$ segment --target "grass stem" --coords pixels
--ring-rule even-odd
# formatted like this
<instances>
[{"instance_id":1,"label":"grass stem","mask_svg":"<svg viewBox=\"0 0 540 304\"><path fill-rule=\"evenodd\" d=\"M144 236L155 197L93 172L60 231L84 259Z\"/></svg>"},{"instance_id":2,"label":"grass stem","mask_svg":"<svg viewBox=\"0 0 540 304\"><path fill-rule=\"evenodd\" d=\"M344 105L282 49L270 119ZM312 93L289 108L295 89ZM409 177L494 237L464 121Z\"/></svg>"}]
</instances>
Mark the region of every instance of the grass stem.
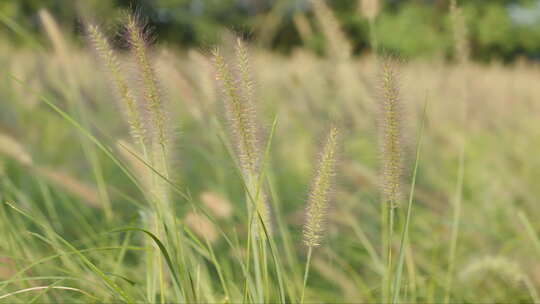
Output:
<instances>
[{"instance_id":1,"label":"grass stem","mask_svg":"<svg viewBox=\"0 0 540 304\"><path fill-rule=\"evenodd\" d=\"M301 297L300 304L303 304L304 303L305 291L306 289L309 272L311 260L312 252L313 247L308 247L308 251L307 258L304 275L303 286L302 293Z\"/></svg>"}]
</instances>

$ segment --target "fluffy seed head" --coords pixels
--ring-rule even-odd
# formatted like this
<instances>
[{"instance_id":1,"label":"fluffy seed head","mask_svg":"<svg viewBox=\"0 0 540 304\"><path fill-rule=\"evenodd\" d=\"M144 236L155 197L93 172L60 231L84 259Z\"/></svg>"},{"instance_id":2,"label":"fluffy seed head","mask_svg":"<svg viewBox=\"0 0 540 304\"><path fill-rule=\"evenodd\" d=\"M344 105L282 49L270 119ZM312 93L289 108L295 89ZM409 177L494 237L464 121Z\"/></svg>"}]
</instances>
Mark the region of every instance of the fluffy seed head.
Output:
<instances>
[{"instance_id":1,"label":"fluffy seed head","mask_svg":"<svg viewBox=\"0 0 540 304\"><path fill-rule=\"evenodd\" d=\"M237 38L236 42L236 46L237 68L239 74L240 86L241 90L243 90L243 96L247 104L252 104L253 90L253 81L251 75L247 48L240 38Z\"/></svg>"},{"instance_id":2,"label":"fluffy seed head","mask_svg":"<svg viewBox=\"0 0 540 304\"><path fill-rule=\"evenodd\" d=\"M36 172L47 179L50 182L65 190L66 192L70 193L80 199L84 203L94 208L103 208L103 204L100 200L97 194L97 189L78 180L72 177L66 173L58 170L42 167L36 168Z\"/></svg>"},{"instance_id":3,"label":"fluffy seed head","mask_svg":"<svg viewBox=\"0 0 540 304\"><path fill-rule=\"evenodd\" d=\"M54 49L57 53L65 65L65 59L69 58L68 54L69 50L65 39L57 23L51 14L45 9L41 9L39 12L39 17L45 31L47 35L52 43Z\"/></svg>"},{"instance_id":4,"label":"fluffy seed head","mask_svg":"<svg viewBox=\"0 0 540 304\"><path fill-rule=\"evenodd\" d=\"M189 212L184 218L185 224L197 234L212 243L212 242L216 241L218 234L214 225L209 219L199 214L193 212Z\"/></svg>"},{"instance_id":5,"label":"fluffy seed head","mask_svg":"<svg viewBox=\"0 0 540 304\"><path fill-rule=\"evenodd\" d=\"M326 4L324 0L312 0L311 2L313 5L315 17L323 34L326 41L327 51L331 57L337 60L348 60L351 56L352 48L336 17L334 15L332 11Z\"/></svg>"},{"instance_id":6,"label":"fluffy seed head","mask_svg":"<svg viewBox=\"0 0 540 304\"><path fill-rule=\"evenodd\" d=\"M382 93L380 126L381 132L382 172L384 200L388 203L395 207L399 204L401 183L403 147L402 132L402 113L399 90L400 91L398 79L398 63L396 59L389 57L382 60L381 69L381 89Z\"/></svg>"},{"instance_id":7,"label":"fluffy seed head","mask_svg":"<svg viewBox=\"0 0 540 304\"><path fill-rule=\"evenodd\" d=\"M232 210L231 203L227 200L218 194L214 192L207 191L200 194L200 199L203 204L216 216L222 218L228 218L232 215Z\"/></svg>"},{"instance_id":8,"label":"fluffy seed head","mask_svg":"<svg viewBox=\"0 0 540 304\"><path fill-rule=\"evenodd\" d=\"M332 127L327 138L320 157L315 175L313 179L309 195L306 212L306 219L303 232L304 242L308 247L315 247L319 246L324 232L325 216L328 206L335 173L337 148L338 144L338 128Z\"/></svg>"},{"instance_id":9,"label":"fluffy seed head","mask_svg":"<svg viewBox=\"0 0 540 304\"><path fill-rule=\"evenodd\" d=\"M90 24L87 28L88 36L93 47L107 70L112 81L118 96L121 101L121 105L125 110L131 134L135 142L144 142L144 132L141 121L135 98L127 84L120 67L120 64L115 54L106 37L103 35L98 26Z\"/></svg>"},{"instance_id":10,"label":"fluffy seed head","mask_svg":"<svg viewBox=\"0 0 540 304\"><path fill-rule=\"evenodd\" d=\"M0 155L4 155L13 159L25 166L33 165L32 158L30 154L26 150L21 143L16 140L10 136L0 133Z\"/></svg>"},{"instance_id":11,"label":"fluffy seed head","mask_svg":"<svg viewBox=\"0 0 540 304\"><path fill-rule=\"evenodd\" d=\"M380 6L379 0L359 0L359 8L362 15L367 19L371 21L375 19L379 12Z\"/></svg>"},{"instance_id":12,"label":"fluffy seed head","mask_svg":"<svg viewBox=\"0 0 540 304\"><path fill-rule=\"evenodd\" d=\"M489 277L495 273L503 276L513 283L521 282L526 276L520 267L517 263L502 256L486 256L472 262L463 269L459 275L460 280L468 281L475 276L482 278Z\"/></svg>"},{"instance_id":13,"label":"fluffy seed head","mask_svg":"<svg viewBox=\"0 0 540 304\"><path fill-rule=\"evenodd\" d=\"M123 140L118 140L116 143L116 147L119 153L133 171L136 177L141 183L147 192L150 192L152 188L152 182L151 177L153 173L150 170L140 159L144 159L144 157L136 152L137 151L132 145L127 142ZM135 157L134 152L136 155Z\"/></svg>"},{"instance_id":14,"label":"fluffy seed head","mask_svg":"<svg viewBox=\"0 0 540 304\"><path fill-rule=\"evenodd\" d=\"M147 47L147 34L139 19L132 15L128 15L126 25L127 39L130 45L131 52L140 75L140 79L142 86L145 106L151 118L152 135L154 135L156 140L164 151L168 140L166 124L166 118L162 103L157 81L157 77L149 59Z\"/></svg>"},{"instance_id":15,"label":"fluffy seed head","mask_svg":"<svg viewBox=\"0 0 540 304\"><path fill-rule=\"evenodd\" d=\"M254 107L251 100L252 90L251 81L249 77L249 69L247 61L247 56L240 42L237 47L238 65L238 71L239 77L235 78L231 70L218 49L214 50L213 54L216 71L216 78L221 88L226 110L226 114L230 124L235 141L236 148L240 165L243 171L246 176L250 175L257 176L259 161L259 153L255 113Z\"/></svg>"},{"instance_id":16,"label":"fluffy seed head","mask_svg":"<svg viewBox=\"0 0 540 304\"><path fill-rule=\"evenodd\" d=\"M253 81L251 80L247 49L240 39L237 39L235 51L236 55L236 62L235 69L231 69L218 49L213 50L213 55L216 72L216 78L221 89L226 111L234 139L235 146L240 167L243 173L249 196L250 202L248 206L252 212L257 212L252 230L256 237L264 237L264 232L259 224L261 217L267 233L270 233L270 209L267 203L267 198L259 183L259 175L260 157L258 132L255 109L253 102Z\"/></svg>"}]
</instances>

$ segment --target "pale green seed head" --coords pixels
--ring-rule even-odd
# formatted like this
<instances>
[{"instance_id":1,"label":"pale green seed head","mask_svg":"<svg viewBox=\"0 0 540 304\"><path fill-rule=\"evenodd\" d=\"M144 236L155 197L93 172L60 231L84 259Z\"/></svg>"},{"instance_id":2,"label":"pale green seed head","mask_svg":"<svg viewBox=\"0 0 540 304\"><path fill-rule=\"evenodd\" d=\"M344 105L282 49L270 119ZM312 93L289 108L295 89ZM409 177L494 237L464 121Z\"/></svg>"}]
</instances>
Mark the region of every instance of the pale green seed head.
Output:
<instances>
[{"instance_id":1,"label":"pale green seed head","mask_svg":"<svg viewBox=\"0 0 540 304\"><path fill-rule=\"evenodd\" d=\"M391 204L393 208L399 205L401 193L402 160L403 156L402 123L402 112L399 88L398 75L398 63L396 59L390 58L386 58L382 61L381 70L381 87L382 93L380 127L381 131L382 177L382 188L385 202Z\"/></svg>"},{"instance_id":2,"label":"pale green seed head","mask_svg":"<svg viewBox=\"0 0 540 304\"><path fill-rule=\"evenodd\" d=\"M107 71L117 94L121 102L121 106L125 111L126 117L130 128L130 132L133 138L136 143L141 143L145 141L145 133L142 124L140 115L136 101L121 70L120 64L112 47L97 25L90 24L87 28L89 38L92 45Z\"/></svg>"},{"instance_id":3,"label":"pale green seed head","mask_svg":"<svg viewBox=\"0 0 540 304\"><path fill-rule=\"evenodd\" d=\"M306 219L303 232L304 242L308 247L315 247L320 246L324 231L326 213L329 203L335 173L337 158L338 137L339 133L337 127L332 127L329 133L322 151L320 157L315 175L313 179L309 195L306 211Z\"/></svg>"}]
</instances>

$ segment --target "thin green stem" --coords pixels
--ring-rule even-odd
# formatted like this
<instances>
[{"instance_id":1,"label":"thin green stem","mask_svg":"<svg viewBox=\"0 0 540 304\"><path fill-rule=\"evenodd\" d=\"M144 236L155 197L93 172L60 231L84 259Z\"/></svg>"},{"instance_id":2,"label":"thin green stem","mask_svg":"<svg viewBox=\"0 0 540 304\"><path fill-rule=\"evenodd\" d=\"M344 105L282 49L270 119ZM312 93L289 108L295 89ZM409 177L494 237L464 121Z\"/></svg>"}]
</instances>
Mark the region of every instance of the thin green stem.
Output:
<instances>
[{"instance_id":1,"label":"thin green stem","mask_svg":"<svg viewBox=\"0 0 540 304\"><path fill-rule=\"evenodd\" d=\"M264 296L265 302L269 301L270 294L270 290L269 285L270 287L269 280L268 266L267 255L267 250L266 246L265 239L261 238L259 242L261 247L261 253L263 265L262 264L263 279L265 290ZM263 223L260 224L263 225Z\"/></svg>"},{"instance_id":2,"label":"thin green stem","mask_svg":"<svg viewBox=\"0 0 540 304\"><path fill-rule=\"evenodd\" d=\"M465 143L463 143L460 153L459 160L459 165L454 204L454 209L453 218L451 239L449 259L449 263L447 273L445 289L445 294L444 303L447 304L450 302L450 295L453 282L453 275L454 271L457 247L459 233L459 229L461 216L462 194L464 174L465 148Z\"/></svg>"},{"instance_id":3,"label":"thin green stem","mask_svg":"<svg viewBox=\"0 0 540 304\"><path fill-rule=\"evenodd\" d=\"M381 285L381 298L382 302L386 302L388 298L388 294L389 294L387 281L389 280L389 274L388 270L389 266L389 250L388 252L389 244L389 207L388 203L384 202L382 204L381 216L382 214L381 223L381 240L383 256L385 263L385 268L382 276Z\"/></svg>"},{"instance_id":4,"label":"thin green stem","mask_svg":"<svg viewBox=\"0 0 540 304\"><path fill-rule=\"evenodd\" d=\"M398 260L396 270L392 300L392 304L396 304L399 302L399 298L402 274L406 251L406 246L408 243L409 227L411 221L415 187L417 178L420 154L421 146L422 143L427 111L427 100L424 106L423 116L420 128L418 142L417 142L415 162L413 172L410 192L408 202L406 218L402 232Z\"/></svg>"},{"instance_id":5,"label":"thin green stem","mask_svg":"<svg viewBox=\"0 0 540 304\"><path fill-rule=\"evenodd\" d=\"M244 290L243 303L247 303L248 299L248 281L250 272L251 264L250 260L251 256L251 243L252 235L251 228L252 226L251 221L251 219L248 225L248 235L247 242L246 259L245 264L247 269L246 270L246 274L244 282Z\"/></svg>"},{"instance_id":6,"label":"thin green stem","mask_svg":"<svg viewBox=\"0 0 540 304\"><path fill-rule=\"evenodd\" d=\"M302 293L301 298L300 304L303 304L304 302L305 292L308 278L311 260L312 252L313 247L310 246L308 249L307 259L306 264L304 276Z\"/></svg>"},{"instance_id":7,"label":"thin green stem","mask_svg":"<svg viewBox=\"0 0 540 304\"><path fill-rule=\"evenodd\" d=\"M263 286L261 270L261 262L260 264L261 258L258 243L260 239L252 237L251 242L252 240L253 261L255 274L255 278L257 289L257 302L263 303Z\"/></svg>"},{"instance_id":8,"label":"thin green stem","mask_svg":"<svg viewBox=\"0 0 540 304\"><path fill-rule=\"evenodd\" d=\"M391 292L392 284L392 264L393 260L392 251L392 245L394 225L394 219L395 209L391 201L383 202L382 211L382 240L385 264L385 269L382 280L382 302L389 302Z\"/></svg>"},{"instance_id":9,"label":"thin green stem","mask_svg":"<svg viewBox=\"0 0 540 304\"><path fill-rule=\"evenodd\" d=\"M388 222L387 249L386 247L387 253L387 279L386 283L387 297L389 298L392 291L392 280L393 258L393 247L394 229L395 207L392 202L388 202Z\"/></svg>"}]
</instances>

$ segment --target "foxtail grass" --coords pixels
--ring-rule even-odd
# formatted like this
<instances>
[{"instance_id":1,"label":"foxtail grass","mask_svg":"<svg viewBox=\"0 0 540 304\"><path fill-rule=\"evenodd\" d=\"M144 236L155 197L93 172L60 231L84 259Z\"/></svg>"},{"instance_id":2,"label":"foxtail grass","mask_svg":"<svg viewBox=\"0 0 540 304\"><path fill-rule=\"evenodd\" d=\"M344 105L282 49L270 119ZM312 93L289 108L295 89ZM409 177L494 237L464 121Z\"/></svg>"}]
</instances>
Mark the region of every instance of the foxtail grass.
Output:
<instances>
[{"instance_id":1,"label":"foxtail grass","mask_svg":"<svg viewBox=\"0 0 540 304\"><path fill-rule=\"evenodd\" d=\"M168 139L167 130L167 118L164 112L162 100L157 81L157 77L155 73L154 68L151 64L148 52L147 42L149 33L145 30L145 26L139 18L131 14L127 16L126 24L127 38L129 43L132 56L140 76L140 81L143 92L143 98L145 107L150 116L151 124L151 136L153 136L152 142L159 144L163 159L166 160L167 143Z\"/></svg>"},{"instance_id":2,"label":"foxtail grass","mask_svg":"<svg viewBox=\"0 0 540 304\"><path fill-rule=\"evenodd\" d=\"M335 173L338 136L338 128L332 127L329 133L319 159L317 171L313 179L306 210L306 221L304 227L303 234L304 242L307 247L319 247L323 236L324 228L324 220L329 203L330 195L333 185L333 181Z\"/></svg>"},{"instance_id":3,"label":"foxtail grass","mask_svg":"<svg viewBox=\"0 0 540 304\"><path fill-rule=\"evenodd\" d=\"M125 111L127 120L134 142L138 144L141 151L145 151L145 135L136 99L127 82L121 69L120 64L115 53L108 40L97 25L91 24L87 26L88 36L93 47L105 67L111 79L117 93L118 97L121 101L121 107L127 111Z\"/></svg>"},{"instance_id":4,"label":"foxtail grass","mask_svg":"<svg viewBox=\"0 0 540 304\"><path fill-rule=\"evenodd\" d=\"M257 288L256 301L264 301L265 297L262 285L268 283L267 256L267 245L265 241L270 232L270 212L265 194L262 188L261 157L259 146L260 142L256 120L256 114L253 102L253 86L249 69L247 49L241 40L237 39L235 48L236 62L234 69L230 67L218 48L214 49L213 56L216 72L216 78L221 89L227 117L233 138L237 161L241 170L246 192L246 200L248 212L248 250L247 259L248 271L252 260ZM248 299L247 290L245 287L244 300Z\"/></svg>"},{"instance_id":5,"label":"foxtail grass","mask_svg":"<svg viewBox=\"0 0 540 304\"><path fill-rule=\"evenodd\" d=\"M93 46L108 73L123 107L126 111L131 135L134 141L139 147L140 151L131 152L138 158L132 157L127 158L137 173L142 176L138 177L144 189L152 211L146 211L143 221L148 230L163 240L167 246L176 250L175 245L179 246L175 229L176 218L170 201L169 186L168 152L169 147L167 126L168 120L161 96L158 87L158 80L150 59L148 44L148 34L141 20L136 16L131 14L126 16L125 30L130 52L138 75L139 85L142 94L139 99L126 79L114 51L105 37L96 25L88 25L88 35ZM153 302L159 296L161 302L164 302L167 288L166 275L163 259L156 253L162 249L150 241L149 245L154 247L154 252L147 255L147 301ZM152 170L148 170L133 162L142 162ZM140 113L139 109L145 108L146 113ZM149 121L143 121L147 116ZM141 153L140 159L137 157Z\"/></svg>"},{"instance_id":6,"label":"foxtail grass","mask_svg":"<svg viewBox=\"0 0 540 304\"><path fill-rule=\"evenodd\" d=\"M321 30L326 41L326 52L331 58L337 61L347 61L352 56L352 47L345 34L338 20L332 11L328 6L324 0L311 0L315 17L320 30Z\"/></svg>"},{"instance_id":7,"label":"foxtail grass","mask_svg":"<svg viewBox=\"0 0 540 304\"><path fill-rule=\"evenodd\" d=\"M382 182L383 198L385 202L390 204L392 208L398 207L401 197L403 158L403 131L402 127L403 111L400 93L398 68L400 64L396 58L388 57L381 61L381 104L380 117L382 169Z\"/></svg>"},{"instance_id":8,"label":"foxtail grass","mask_svg":"<svg viewBox=\"0 0 540 304\"><path fill-rule=\"evenodd\" d=\"M380 9L380 4L381 6L380 0L359 0L358 3L358 8L363 17L371 21L375 19L379 13Z\"/></svg>"},{"instance_id":9,"label":"foxtail grass","mask_svg":"<svg viewBox=\"0 0 540 304\"><path fill-rule=\"evenodd\" d=\"M150 59L148 44L149 34L142 20L135 15L129 14L126 18L125 28L132 58L136 68L142 93L142 102L150 121L146 125L148 131L146 132L148 139L147 150L147 160L164 178L169 179L169 167L168 169L169 155L168 157L170 147L168 129L168 120L160 92L157 77L153 66ZM153 173L153 185L152 190L154 198L157 202L160 216L170 217L170 205L168 191L166 183L161 176ZM167 224L172 226L172 221Z\"/></svg>"},{"instance_id":10,"label":"foxtail grass","mask_svg":"<svg viewBox=\"0 0 540 304\"><path fill-rule=\"evenodd\" d=\"M227 117L232 134L238 162L244 178L248 195L248 202L253 200L255 211L255 216L258 213L262 218L265 225L269 228L269 211L265 201L265 197L260 184L259 185L261 154L259 146L260 142L256 120L256 114L253 102L253 85L250 74L246 47L239 38L236 44L236 69L231 69L219 49L214 49L213 54L216 71L216 77L221 88L225 106ZM248 203L248 209L251 209L251 203Z\"/></svg>"},{"instance_id":11,"label":"foxtail grass","mask_svg":"<svg viewBox=\"0 0 540 304\"><path fill-rule=\"evenodd\" d=\"M468 96L468 78L467 73L463 77L460 89L461 93L461 122L462 136L459 142L460 146L459 151L457 177L455 192L452 206L453 210L451 235L448 262L448 265L445 282L445 290L444 303L447 304L451 302L451 292L453 284L455 272L455 263L456 259L461 220L465 164L465 159L467 136ZM465 67L470 60L470 45L468 39L468 30L462 8L458 7L457 0L451 0L449 8L450 12L452 30L454 46L454 56L456 61L459 66Z\"/></svg>"},{"instance_id":12,"label":"foxtail grass","mask_svg":"<svg viewBox=\"0 0 540 304\"><path fill-rule=\"evenodd\" d=\"M392 279L393 261L392 248L393 242L395 209L399 206L401 198L402 176L403 141L402 136L402 109L399 82L398 79L398 60L389 56L381 60L381 73L380 77L381 87L380 132L380 136L382 176L382 235L384 255L386 263L386 270L382 280L382 295L383 301L389 301L392 290Z\"/></svg>"},{"instance_id":13,"label":"foxtail grass","mask_svg":"<svg viewBox=\"0 0 540 304\"><path fill-rule=\"evenodd\" d=\"M310 24L308 19L304 13L300 12L297 12L293 17L293 22L298 33L303 43L307 45L312 40L313 34L313 30L311 24Z\"/></svg>"},{"instance_id":14,"label":"foxtail grass","mask_svg":"<svg viewBox=\"0 0 540 304\"><path fill-rule=\"evenodd\" d=\"M378 50L378 42L376 32L376 19L379 13L381 4L379 0L359 0L358 7L362 16L368 20L369 31L370 39L370 44L372 51L376 53Z\"/></svg>"},{"instance_id":15,"label":"foxtail grass","mask_svg":"<svg viewBox=\"0 0 540 304\"><path fill-rule=\"evenodd\" d=\"M150 59L148 44L150 34L144 23L137 15L129 14L126 18L126 22L125 27L131 54L137 70L141 89L142 89L142 100L150 120L147 126L148 130L148 157L152 166L162 174L166 179L170 178L168 165L169 159L169 147L168 120L160 92L156 73ZM153 185L153 195L159 206L158 206L160 217L170 217L170 204L169 200L168 187L161 177L154 174ZM173 225L170 218L167 225Z\"/></svg>"},{"instance_id":16,"label":"foxtail grass","mask_svg":"<svg viewBox=\"0 0 540 304\"><path fill-rule=\"evenodd\" d=\"M0 133L0 155L4 155L15 160L21 164L25 166L29 166L33 164L33 160L30 154L23 146L23 145L16 140L12 137L8 135Z\"/></svg>"},{"instance_id":17,"label":"foxtail grass","mask_svg":"<svg viewBox=\"0 0 540 304\"><path fill-rule=\"evenodd\" d=\"M333 186L336 167L338 147L338 137L339 133L337 127L331 127L318 162L316 172L314 176L309 194L306 211L306 218L303 231L303 236L304 242L308 249L302 293L300 303L304 302L305 293L309 272L312 254L314 248L320 246L324 231L326 212L328 208L330 199L330 195Z\"/></svg>"}]
</instances>

